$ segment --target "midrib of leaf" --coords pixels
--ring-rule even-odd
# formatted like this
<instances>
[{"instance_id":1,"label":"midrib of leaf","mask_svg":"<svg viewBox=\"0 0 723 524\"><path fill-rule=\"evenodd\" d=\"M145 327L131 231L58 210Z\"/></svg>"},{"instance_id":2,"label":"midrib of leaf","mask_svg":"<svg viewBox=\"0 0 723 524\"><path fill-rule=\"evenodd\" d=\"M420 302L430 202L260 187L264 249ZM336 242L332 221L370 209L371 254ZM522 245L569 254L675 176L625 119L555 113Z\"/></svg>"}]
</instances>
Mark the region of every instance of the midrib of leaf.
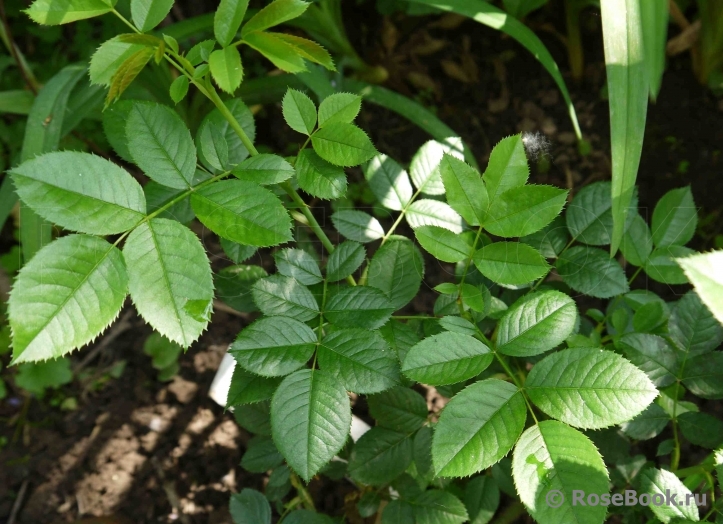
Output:
<instances>
[{"instance_id":1,"label":"midrib of leaf","mask_svg":"<svg viewBox=\"0 0 723 524\"><path fill-rule=\"evenodd\" d=\"M546 440L543 432L541 428L539 428L539 424L536 423L540 437L544 446L545 451L549 459L550 463L552 463L552 468L555 472L559 471L554 461L550 452L550 448ZM563 489L562 488L563 493L572 491L567 489L565 483L564 483L560 474L556 474L553 479L557 479ZM585 522L581 522L578 517L574 510L571 512L574 517L576 522L580 524L585 524Z\"/></svg>"},{"instance_id":2,"label":"midrib of leaf","mask_svg":"<svg viewBox=\"0 0 723 524\"><path fill-rule=\"evenodd\" d=\"M361 151L369 151L369 149L364 148L356 146L347 142L344 142L339 140L335 140L331 138L322 136L322 137L316 136L317 140L323 140L329 142L333 144L341 145L355 149Z\"/></svg>"},{"instance_id":3,"label":"midrib of leaf","mask_svg":"<svg viewBox=\"0 0 723 524\"><path fill-rule=\"evenodd\" d=\"M241 217L243 221L249 222L255 226L274 235L278 234L276 231L260 224L256 220L252 220L244 216L238 214L231 210L227 207L211 200L200 193L196 193L196 196L205 200L216 208L220 208L225 211L233 215ZM264 207L258 204L257 204L243 210L244 212L256 210ZM191 188L191 192L197 190L201 185ZM231 172L228 172L223 175L226 176Z\"/></svg>"},{"instance_id":4,"label":"midrib of leaf","mask_svg":"<svg viewBox=\"0 0 723 524\"><path fill-rule=\"evenodd\" d=\"M155 132L151 127L148 122L143 113L139 111L136 111L144 121L151 136L158 147L177 173L190 189L190 184L185 178L183 174L169 154L163 146Z\"/></svg>"},{"instance_id":5,"label":"midrib of leaf","mask_svg":"<svg viewBox=\"0 0 723 524\"><path fill-rule=\"evenodd\" d=\"M566 303L553 311L547 315L541 320L522 330L513 338L509 339L504 345L508 344L512 341L515 340L548 320L554 315L565 307L570 305L570 303ZM519 326L519 320L513 324ZM531 266L534 267L539 267L537 266Z\"/></svg>"},{"instance_id":6,"label":"midrib of leaf","mask_svg":"<svg viewBox=\"0 0 723 524\"><path fill-rule=\"evenodd\" d=\"M547 207L553 207L545 204L551 201L564 195L561 193L550 198L546 198L546 199L530 207L515 211L499 218L494 219L495 222L499 222L513 216L520 214L524 212L530 212L537 211L543 209ZM550 185L545 187L551 187Z\"/></svg>"},{"instance_id":7,"label":"midrib of leaf","mask_svg":"<svg viewBox=\"0 0 723 524\"><path fill-rule=\"evenodd\" d=\"M185 344L186 341L186 335L183 324L181 320L177 305L172 291L172 287L168 277L168 275L158 243L156 239L156 235L149 220L148 225L154 247L159 256L159 265L161 266L163 277L170 299L173 304L173 310Z\"/></svg>"},{"instance_id":8,"label":"midrib of leaf","mask_svg":"<svg viewBox=\"0 0 723 524\"><path fill-rule=\"evenodd\" d=\"M333 348L325 344L321 343L321 345L333 353L337 355L342 359L353 364L353 365L357 365L371 372L376 375L379 375L385 378L389 379L390 377L370 367L365 363L356 360L341 353L337 351ZM316 344L319 345L319 343Z\"/></svg>"}]
</instances>

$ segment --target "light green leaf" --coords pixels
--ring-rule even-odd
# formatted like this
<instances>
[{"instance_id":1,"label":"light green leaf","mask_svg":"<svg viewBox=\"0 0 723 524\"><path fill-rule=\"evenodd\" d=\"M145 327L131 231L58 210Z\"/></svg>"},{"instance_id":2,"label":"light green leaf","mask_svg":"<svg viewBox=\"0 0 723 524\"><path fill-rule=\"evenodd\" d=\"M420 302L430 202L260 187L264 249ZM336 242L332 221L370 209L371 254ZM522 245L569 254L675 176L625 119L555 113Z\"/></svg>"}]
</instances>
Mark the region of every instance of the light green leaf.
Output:
<instances>
[{"instance_id":1,"label":"light green leaf","mask_svg":"<svg viewBox=\"0 0 723 524\"><path fill-rule=\"evenodd\" d=\"M691 357L710 352L717 348L723 341L723 328L703 303L695 291L688 291L676 304L672 309L668 325L670 337L681 351Z\"/></svg>"},{"instance_id":2,"label":"light green leaf","mask_svg":"<svg viewBox=\"0 0 723 524\"><path fill-rule=\"evenodd\" d=\"M626 357L641 370L646 373L655 386L661 388L668 386L674 382L677 373L678 361L676 353L663 338L652 334L636 333L626 333L616 343L616 347L623 350Z\"/></svg>"},{"instance_id":3,"label":"light green leaf","mask_svg":"<svg viewBox=\"0 0 723 524\"><path fill-rule=\"evenodd\" d=\"M480 475L471 479L465 487L464 502L470 517L470 524L486 524L491 521L500 504L500 491L493 477L484 475Z\"/></svg>"},{"instance_id":4,"label":"light green leaf","mask_svg":"<svg viewBox=\"0 0 723 524\"><path fill-rule=\"evenodd\" d=\"M411 301L419 291L424 273L424 263L420 252L410 240L403 237L395 237L377 250L369 264L368 279L370 285L384 292L395 309L400 309Z\"/></svg>"},{"instance_id":5,"label":"light green leaf","mask_svg":"<svg viewBox=\"0 0 723 524\"><path fill-rule=\"evenodd\" d=\"M146 215L146 203L142 188L128 172L103 158L85 153L66 151L48 153L23 163L10 172L18 194L23 202L44 218L67 229L100 235L116 234L129 230Z\"/></svg>"},{"instance_id":6,"label":"light green leaf","mask_svg":"<svg viewBox=\"0 0 723 524\"><path fill-rule=\"evenodd\" d=\"M311 135L316 126L317 116L316 108L312 100L305 94L294 89L288 89L282 101L282 112L285 120L292 129L302 134Z\"/></svg>"},{"instance_id":7,"label":"light green leaf","mask_svg":"<svg viewBox=\"0 0 723 524\"><path fill-rule=\"evenodd\" d=\"M436 226L423 226L418 228L414 232L416 237L421 246L432 255L439 260L446 262L455 263L464 260L469 257L470 251L470 246L458 235L446 229Z\"/></svg>"},{"instance_id":8,"label":"light green leaf","mask_svg":"<svg viewBox=\"0 0 723 524\"><path fill-rule=\"evenodd\" d=\"M485 229L493 234L504 237L518 237L528 235L541 229L552 221L561 211L566 201L567 191L552 186L538 185L527 185L511 189L498 196L496 200L490 200L490 207Z\"/></svg>"},{"instance_id":9,"label":"light green leaf","mask_svg":"<svg viewBox=\"0 0 723 524\"><path fill-rule=\"evenodd\" d=\"M28 9L24 11L31 19L37 23L45 25L55 25L68 23L98 16L111 12L117 0L35 0Z\"/></svg>"},{"instance_id":10,"label":"light green leaf","mask_svg":"<svg viewBox=\"0 0 723 524\"><path fill-rule=\"evenodd\" d=\"M131 13L132 19L137 28L143 33L148 32L162 22L169 13L175 0L131 0Z\"/></svg>"},{"instance_id":11,"label":"light green leaf","mask_svg":"<svg viewBox=\"0 0 723 524\"><path fill-rule=\"evenodd\" d=\"M390 482L403 473L409 466L413 459L413 440L410 434L398 432L383 427L375 427L363 435L354 446L349 462L349 473L352 479L363 484L381 486Z\"/></svg>"},{"instance_id":12,"label":"light green leaf","mask_svg":"<svg viewBox=\"0 0 723 524\"><path fill-rule=\"evenodd\" d=\"M183 100L186 96L188 92L189 86L189 81L187 76L180 75L173 81L170 87L169 94L171 98L176 104Z\"/></svg>"},{"instance_id":13,"label":"light green leaf","mask_svg":"<svg viewBox=\"0 0 723 524\"><path fill-rule=\"evenodd\" d=\"M248 372L239 365L235 365L227 397L226 408L249 404L271 399L273 394L281 381L281 378L275 377L264 377ZM242 459L242 466L246 469L253 472L247 465L243 465ZM265 468L260 472L264 472L274 466Z\"/></svg>"},{"instance_id":14,"label":"light green leaf","mask_svg":"<svg viewBox=\"0 0 723 524\"><path fill-rule=\"evenodd\" d=\"M582 188L569 205L566 214L567 226L572 236L581 242L596 246L610 244L613 226L611 188L611 182L603 181L591 184ZM637 195L634 193L630 206L631 210L628 215L625 230L629 229L631 221L637 216Z\"/></svg>"},{"instance_id":15,"label":"light green leaf","mask_svg":"<svg viewBox=\"0 0 723 524\"><path fill-rule=\"evenodd\" d=\"M689 185L682 188L670 190L656 204L652 217L652 238L656 247L660 247L677 245L682 246L688 243L693 237L697 224L697 211Z\"/></svg>"},{"instance_id":16,"label":"light green leaf","mask_svg":"<svg viewBox=\"0 0 723 524\"><path fill-rule=\"evenodd\" d=\"M155 54L155 49L148 47L143 47L126 58L113 74L105 101L105 108L118 99L125 91L140 73Z\"/></svg>"},{"instance_id":17,"label":"light green leaf","mask_svg":"<svg viewBox=\"0 0 723 524\"><path fill-rule=\"evenodd\" d=\"M524 428L527 416L526 405L522 395L515 385L496 379L487 379L470 385L454 396L444 408L434 432L432 455L436 474L445 477L460 477L472 475L495 464L511 450Z\"/></svg>"},{"instance_id":18,"label":"light green leaf","mask_svg":"<svg viewBox=\"0 0 723 524\"><path fill-rule=\"evenodd\" d=\"M308 326L297 320L280 316L261 318L243 330L231 346L229 351L243 368L253 373L266 377L275 377L284 376L304 366L311 357L316 347L317 339L316 335Z\"/></svg>"},{"instance_id":19,"label":"light green leaf","mask_svg":"<svg viewBox=\"0 0 723 524\"><path fill-rule=\"evenodd\" d=\"M654 504L648 506L659 520L666 524L675 519L687 519L691 521L699 521L698 507L692 501L694 500L691 492L678 478L675 474L669 471L651 468L647 468L641 472L639 476L640 492L653 495L660 494L666 501L666 495L677 495L677 499L673 503L660 505ZM687 499L692 502L686 504Z\"/></svg>"},{"instance_id":20,"label":"light green leaf","mask_svg":"<svg viewBox=\"0 0 723 524\"><path fill-rule=\"evenodd\" d=\"M613 352L587 348L571 348L551 354L535 365L526 380L525 388L530 398L543 412L568 424L587 429L598 429L628 421L641 412L654 400L658 393L654 386L644 373L624 358Z\"/></svg>"},{"instance_id":21,"label":"light green leaf","mask_svg":"<svg viewBox=\"0 0 723 524\"><path fill-rule=\"evenodd\" d=\"M136 102L128 115L126 130L129 151L135 163L152 179L166 186L182 189L190 187L196 168L196 159L195 148L190 133L179 116L169 107L147 102Z\"/></svg>"},{"instance_id":22,"label":"light green leaf","mask_svg":"<svg viewBox=\"0 0 723 524\"><path fill-rule=\"evenodd\" d=\"M407 353L402 365L402 372L408 377L420 383L431 385L444 385L458 383L476 376L489 366L493 359L493 355L488 347L478 340L470 336L448 331L426 338L412 347Z\"/></svg>"},{"instance_id":23,"label":"light green leaf","mask_svg":"<svg viewBox=\"0 0 723 524\"><path fill-rule=\"evenodd\" d=\"M462 224L462 219L448 204L436 200L426 199L422 199L414 202L410 205L406 214L406 218L411 228L416 229L423 226L436 226L444 228L456 233L461 233L463 229Z\"/></svg>"},{"instance_id":24,"label":"light green leaf","mask_svg":"<svg viewBox=\"0 0 723 524\"><path fill-rule=\"evenodd\" d=\"M547 274L549 266L540 253L529 245L516 242L496 242L483 247L474 254L474 262L478 270L486 277L497 283L507 285L521 285L526 284Z\"/></svg>"},{"instance_id":25,"label":"light green leaf","mask_svg":"<svg viewBox=\"0 0 723 524\"><path fill-rule=\"evenodd\" d=\"M271 154L261 154L248 158L235 167L232 172L239 180L253 182L260 185L271 185L279 183L289 179L295 174L294 168L286 160L279 156Z\"/></svg>"},{"instance_id":26,"label":"light green leaf","mask_svg":"<svg viewBox=\"0 0 723 524\"><path fill-rule=\"evenodd\" d=\"M687 360L685 364L683 376L683 384L694 394L702 398L713 399L719 399L723 398L723 352L716 351L716 352L703 354Z\"/></svg>"},{"instance_id":27,"label":"light green leaf","mask_svg":"<svg viewBox=\"0 0 723 524\"><path fill-rule=\"evenodd\" d=\"M231 46L220 50L216 50L211 53L208 61L213 78L221 90L231 94L239 87L243 79L243 69L239 52L236 47Z\"/></svg>"},{"instance_id":28,"label":"light green leaf","mask_svg":"<svg viewBox=\"0 0 723 524\"><path fill-rule=\"evenodd\" d=\"M345 328L354 328L377 329L386 323L394 310L393 306L383 292L373 287L361 286L342 288L330 296L323 314L335 326Z\"/></svg>"},{"instance_id":29,"label":"light green leaf","mask_svg":"<svg viewBox=\"0 0 723 524\"><path fill-rule=\"evenodd\" d=\"M197 66L203 62L207 61L215 47L216 43L213 39L204 40L194 45L188 52L185 57L192 65ZM198 75L198 72L194 73Z\"/></svg>"},{"instance_id":30,"label":"light green leaf","mask_svg":"<svg viewBox=\"0 0 723 524\"><path fill-rule=\"evenodd\" d=\"M137 227L129 236L123 249L123 254L128 270L130 295L141 316L157 331L186 348L199 337L208 324L208 317L200 318L187 307L195 301L202 301L204 310L210 311L213 297L213 284L209 261L199 240L188 228L173 220L153 219Z\"/></svg>"},{"instance_id":31,"label":"light green leaf","mask_svg":"<svg viewBox=\"0 0 723 524\"><path fill-rule=\"evenodd\" d=\"M641 440L646 440L651 439L660 434L667 425L670 420L669 415L657 403L652 403L642 412L631 420L622 424L621 428L623 432L632 439Z\"/></svg>"},{"instance_id":32,"label":"light green leaf","mask_svg":"<svg viewBox=\"0 0 723 524\"><path fill-rule=\"evenodd\" d=\"M345 195L347 188L347 182L346 175L343 168L334 165L321 158L314 150L306 149L299 152L295 165L297 173L297 179L299 186L306 192L313 196L324 199L336 199Z\"/></svg>"},{"instance_id":33,"label":"light green leaf","mask_svg":"<svg viewBox=\"0 0 723 524\"><path fill-rule=\"evenodd\" d=\"M364 131L352 124L340 122L336 122L327 125L313 134L311 139L313 147L320 157L332 164L345 167L359 165L369 160L377 153L375 148Z\"/></svg>"},{"instance_id":34,"label":"light green leaf","mask_svg":"<svg viewBox=\"0 0 723 524\"><path fill-rule=\"evenodd\" d=\"M73 379L73 373L70 359L66 357L62 357L42 362L28 362L17 365L17 372L13 378L15 385L30 393L40 396L44 395L46 389L54 389L70 383Z\"/></svg>"},{"instance_id":35,"label":"light green leaf","mask_svg":"<svg viewBox=\"0 0 723 524\"><path fill-rule=\"evenodd\" d=\"M604 0L601 4L603 35L609 101L612 157L612 210L614 227L611 237L611 256L616 253L622 241L633 195L642 148L647 109L649 87L647 69L644 62L643 39L639 0Z\"/></svg>"},{"instance_id":36,"label":"light green leaf","mask_svg":"<svg viewBox=\"0 0 723 524\"><path fill-rule=\"evenodd\" d=\"M310 4L301 0L276 0L259 11L247 22L242 29L242 37L253 31L262 31L298 17L304 13Z\"/></svg>"},{"instance_id":37,"label":"light green leaf","mask_svg":"<svg viewBox=\"0 0 723 524\"><path fill-rule=\"evenodd\" d=\"M289 317L304 322L311 320L319 314L319 307L310 290L292 278L277 274L257 281L252 288L252 292L255 303L264 314L269 316L276 315Z\"/></svg>"},{"instance_id":38,"label":"light green leaf","mask_svg":"<svg viewBox=\"0 0 723 524\"><path fill-rule=\"evenodd\" d=\"M395 387L384 392L369 396L368 400L369 412L379 426L385 427L398 432L409 434L419 429L427 422L428 410L425 399L418 393L411 389L403 387Z\"/></svg>"},{"instance_id":39,"label":"light green leaf","mask_svg":"<svg viewBox=\"0 0 723 524\"><path fill-rule=\"evenodd\" d=\"M543 353L561 344L574 330L579 320L576 304L572 298L561 292L550 290L527 295L513 304L500 319L497 330L497 349L504 354L514 356L531 356Z\"/></svg>"},{"instance_id":40,"label":"light green leaf","mask_svg":"<svg viewBox=\"0 0 723 524\"><path fill-rule=\"evenodd\" d=\"M694 287L698 295L719 322L723 325L723 249L706 253L702 253L684 258L676 258L676 262L682 267L687 277Z\"/></svg>"},{"instance_id":41,"label":"light green leaf","mask_svg":"<svg viewBox=\"0 0 723 524\"><path fill-rule=\"evenodd\" d=\"M157 332L153 332L144 342L143 349L144 354L150 356L152 360L152 366L161 372L178 367L178 357L182 354L183 350L182 346L167 339ZM173 375L177 372L174 370Z\"/></svg>"},{"instance_id":42,"label":"light green leaf","mask_svg":"<svg viewBox=\"0 0 723 524\"><path fill-rule=\"evenodd\" d=\"M235 524L271 524L271 508L269 503L265 496L256 490L245 488L240 493L236 493L231 495L229 510Z\"/></svg>"},{"instance_id":43,"label":"light green leaf","mask_svg":"<svg viewBox=\"0 0 723 524\"><path fill-rule=\"evenodd\" d=\"M90 342L116 318L126 298L128 279L121 252L115 247L100 238L83 235L70 235L57 240L41 249L18 273L8 303L8 316L13 335L13 363L41 361L61 356Z\"/></svg>"},{"instance_id":44,"label":"light green leaf","mask_svg":"<svg viewBox=\"0 0 723 524\"><path fill-rule=\"evenodd\" d=\"M639 214L635 214L632 219L629 227L623 237L620 248L627 262L635 266L642 266L645 264L653 250L653 244L652 235L648 226L645 221Z\"/></svg>"},{"instance_id":45,"label":"light green leaf","mask_svg":"<svg viewBox=\"0 0 723 524\"><path fill-rule=\"evenodd\" d=\"M326 268L327 281L331 282L335 282L343 279L355 272L361 265L366 257L366 251L363 245L353 241L345 241L337 246L335 250L329 255Z\"/></svg>"},{"instance_id":46,"label":"light green leaf","mask_svg":"<svg viewBox=\"0 0 723 524\"><path fill-rule=\"evenodd\" d=\"M261 247L277 245L291 239L291 219L279 198L270 191L250 182L224 180L201 188L192 194L191 201L193 209L200 221L210 229L222 237L242 244Z\"/></svg>"},{"instance_id":47,"label":"light green leaf","mask_svg":"<svg viewBox=\"0 0 723 524\"><path fill-rule=\"evenodd\" d=\"M336 71L334 64L333 59L326 49L314 41L304 38L284 33L273 33L277 38L290 45L299 56L310 61L321 65L331 71Z\"/></svg>"},{"instance_id":48,"label":"light green leaf","mask_svg":"<svg viewBox=\"0 0 723 524\"><path fill-rule=\"evenodd\" d=\"M361 108L361 96L350 93L336 93L327 97L320 103L318 115L319 123L319 127L322 128L334 123L352 123L358 114Z\"/></svg>"},{"instance_id":49,"label":"light green leaf","mask_svg":"<svg viewBox=\"0 0 723 524\"><path fill-rule=\"evenodd\" d=\"M364 243L370 242L378 239L384 237L384 231L378 220L370 215L364 212L356 210L339 210L330 217L336 229L345 237L351 240Z\"/></svg>"},{"instance_id":50,"label":"light green leaf","mask_svg":"<svg viewBox=\"0 0 723 524\"><path fill-rule=\"evenodd\" d=\"M120 40L120 36L117 36L102 43L91 58L89 69L90 81L93 84L98 84L106 86L110 86L113 76L121 65L130 57L139 51L143 49L144 45L127 43Z\"/></svg>"},{"instance_id":51,"label":"light green leaf","mask_svg":"<svg viewBox=\"0 0 723 524\"><path fill-rule=\"evenodd\" d=\"M412 181L417 188L423 193L429 195L440 195L444 194L445 190L440 171L440 164L445 153L449 154L461 159L463 158L461 140L456 137L448 137L444 142L432 141L426 142L415 154L412 159L410 166L410 173Z\"/></svg>"},{"instance_id":52,"label":"light green leaf","mask_svg":"<svg viewBox=\"0 0 723 524\"><path fill-rule=\"evenodd\" d=\"M686 247L675 245L656 248L649 257L644 265L645 273L651 278L656 281L667 284L687 284L688 280L683 270L676 261L676 259L681 259L690 255L694 255L694 251Z\"/></svg>"},{"instance_id":53,"label":"light green leaf","mask_svg":"<svg viewBox=\"0 0 723 524\"><path fill-rule=\"evenodd\" d=\"M447 200L451 207L461 215L469 225L481 225L485 220L489 204L487 191L479 173L463 161L445 153L440 165L441 175L446 192Z\"/></svg>"},{"instance_id":54,"label":"light green leaf","mask_svg":"<svg viewBox=\"0 0 723 524\"><path fill-rule=\"evenodd\" d=\"M323 279L321 272L315 259L307 252L302 249L294 248L287 248L274 253L274 259L276 262L278 272L283 275L293 278L303 285L312 285L321 282Z\"/></svg>"},{"instance_id":55,"label":"light green leaf","mask_svg":"<svg viewBox=\"0 0 723 524\"><path fill-rule=\"evenodd\" d=\"M396 356L378 332L361 329L343 329L332 332L325 337L319 346L318 355L319 365L321 369L340 380L347 390L360 394L367 394L376 393L391 388L399 383L399 364Z\"/></svg>"},{"instance_id":56,"label":"light green leaf","mask_svg":"<svg viewBox=\"0 0 723 524\"><path fill-rule=\"evenodd\" d=\"M565 283L576 291L598 298L608 298L628 292L629 288L623 269L616 260L600 249L580 246L575 246L562 253L557 261L556 268L558 273Z\"/></svg>"},{"instance_id":57,"label":"light green leaf","mask_svg":"<svg viewBox=\"0 0 723 524\"><path fill-rule=\"evenodd\" d=\"M602 458L595 446L585 435L563 423L547 420L528 428L520 438L513 454L512 473L520 499L534 519L541 524L603 524L607 509L603 505L573 504L573 490L581 490L586 494L594 493L600 495L609 493L608 473Z\"/></svg>"},{"instance_id":58,"label":"light green leaf","mask_svg":"<svg viewBox=\"0 0 723 524\"><path fill-rule=\"evenodd\" d=\"M376 154L364 167L364 174L370 189L378 199L380 204L388 209L400 211L411 202L413 191L407 172L396 162L388 156L381 154Z\"/></svg>"},{"instance_id":59,"label":"light green leaf","mask_svg":"<svg viewBox=\"0 0 723 524\"><path fill-rule=\"evenodd\" d=\"M214 151L217 140L216 136L223 137L225 144L224 149L228 150L228 165L222 165L222 169L227 169L240 163L249 156L249 152L228 122L218 109L214 109L204 119L198 129L196 139L199 152L199 160L203 163L217 169L213 164L209 164L208 160L215 155ZM255 125L252 113L239 98L224 101L225 105L240 125L247 136L253 142L255 138Z\"/></svg>"},{"instance_id":60,"label":"light green leaf","mask_svg":"<svg viewBox=\"0 0 723 524\"><path fill-rule=\"evenodd\" d=\"M246 13L249 1L247 0L221 0L219 5L214 15L213 24L214 34L216 39L223 48L227 47L232 43L240 27Z\"/></svg>"},{"instance_id":61,"label":"light green leaf","mask_svg":"<svg viewBox=\"0 0 723 524\"><path fill-rule=\"evenodd\" d=\"M640 3L643 40L644 62L646 66L651 100L655 102L659 93L666 62L666 47L668 31L668 7L665 0L655 0Z\"/></svg>"},{"instance_id":62,"label":"light green leaf","mask_svg":"<svg viewBox=\"0 0 723 524\"><path fill-rule=\"evenodd\" d=\"M298 371L285 378L274 395L271 405L271 418L273 437L278 449L286 459L289 466L307 482L341 449L347 439L351 423L351 410L349 398L342 384L323 371L307 369Z\"/></svg>"},{"instance_id":63,"label":"light green leaf","mask_svg":"<svg viewBox=\"0 0 723 524\"><path fill-rule=\"evenodd\" d=\"M524 186L529 176L529 168L521 135L518 134L505 138L495 145L491 153L487 168L482 176L487 188L490 205L494 202L504 193L512 189Z\"/></svg>"},{"instance_id":64,"label":"light green leaf","mask_svg":"<svg viewBox=\"0 0 723 524\"><path fill-rule=\"evenodd\" d=\"M306 71L307 69L303 59L297 52L295 47L288 43L284 40L276 36L276 33L256 32L251 32L243 36L244 42L252 48L259 52L280 69L289 73L298 73Z\"/></svg>"}]
</instances>

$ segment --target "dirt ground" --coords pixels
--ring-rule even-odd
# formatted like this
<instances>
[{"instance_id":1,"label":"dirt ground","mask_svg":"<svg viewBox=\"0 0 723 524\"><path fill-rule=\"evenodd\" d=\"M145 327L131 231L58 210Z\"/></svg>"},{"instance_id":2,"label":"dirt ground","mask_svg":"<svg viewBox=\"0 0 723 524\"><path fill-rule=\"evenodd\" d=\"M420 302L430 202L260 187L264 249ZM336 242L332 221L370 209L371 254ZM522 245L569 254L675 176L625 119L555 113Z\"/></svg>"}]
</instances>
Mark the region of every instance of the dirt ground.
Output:
<instances>
[{"instance_id":1,"label":"dirt ground","mask_svg":"<svg viewBox=\"0 0 723 524\"><path fill-rule=\"evenodd\" d=\"M78 398L78 410L65 412L33 399L27 406L27 423L18 434L15 426L0 422L0 434L13 443L0 450L0 522L7 520L20 493L24 502L16 523L51 524L101 516L87 523L151 523L179 521L175 506L194 523L231 523L227 508L229 494L245 487L263 489L263 476L245 474L238 465L248 436L225 411L207 397L208 389L226 347L250 319L217 311L209 330L181 359L180 375L171 383L158 383L149 358L141 352L144 339L151 331L127 304L125 320L131 325L97 355L90 368L103 368L122 358L128 362L124 374L98 391L84 390L79 381L65 387L63 391ZM503 137L520 131L541 132L551 142L544 152L551 165L547 171L533 164L531 181L560 185L575 191L585 184L610 177L608 107L601 93L605 80L599 21L593 11L585 12L583 22L587 79L579 86L568 80L565 49L549 27L560 29L560 21L544 12L530 20L566 75L585 138L591 142L592 152L583 158L577 151L574 134L557 88L540 65L513 41L470 21L440 23L438 17L372 19L373 1L350 15L371 21L353 29L352 38L367 60L384 65L391 72L387 86L424 102L469 143L482 167L493 145ZM722 233L720 197L723 193L721 157L723 104L691 76L689 56L671 58L658 102L650 107L639 180L640 206L650 213L656 201L670 188L691 184L701 216L711 223L697 247L710 249L713 236ZM394 114L368 105L363 111L359 123L368 131L379 150L405 163L428 136ZM284 150L291 136L282 131L279 107L269 107L258 124L262 143ZM344 489L330 490L320 483L311 489L320 507L337 511L344 507ZM12 392L0 405L0 421L14 420L23 409L23 400ZM432 295L414 302L412 309L423 311L432 303ZM79 351L74 358L80 362L91 349ZM428 271L430 283L442 276ZM359 172L352 170L349 177L359 180ZM673 290L653 289L664 294Z\"/></svg>"}]
</instances>

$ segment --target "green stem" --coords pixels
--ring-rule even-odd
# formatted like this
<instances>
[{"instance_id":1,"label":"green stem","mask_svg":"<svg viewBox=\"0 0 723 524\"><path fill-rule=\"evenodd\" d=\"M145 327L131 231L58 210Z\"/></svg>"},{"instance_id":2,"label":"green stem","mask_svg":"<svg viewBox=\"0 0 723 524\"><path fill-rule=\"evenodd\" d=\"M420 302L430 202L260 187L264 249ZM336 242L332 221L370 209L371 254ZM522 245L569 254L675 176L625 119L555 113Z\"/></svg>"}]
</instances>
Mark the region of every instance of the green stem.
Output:
<instances>
[{"instance_id":1,"label":"green stem","mask_svg":"<svg viewBox=\"0 0 723 524\"><path fill-rule=\"evenodd\" d=\"M528 292L531 293L535 291L539 286L545 280L549 274L552 268L550 268L543 276L538 279ZM563 249L556 257L558 258L573 244L577 237L573 237L567 244Z\"/></svg>"},{"instance_id":2,"label":"green stem","mask_svg":"<svg viewBox=\"0 0 723 524\"><path fill-rule=\"evenodd\" d=\"M312 499L308 491L299 478L295 473L291 473L290 480L292 485L297 491L299 495L305 508L310 510L315 511L315 507Z\"/></svg>"},{"instance_id":3,"label":"green stem","mask_svg":"<svg viewBox=\"0 0 723 524\"><path fill-rule=\"evenodd\" d=\"M477 248L477 245L481 236L484 227L480 225L473 243L468 257L467 258L465 267L462 276L460 280L459 287L460 292L457 300L460 312L460 316L465 317L465 313L461 293L461 289L466 279L467 274L471 265L471 263Z\"/></svg>"},{"instance_id":4,"label":"green stem","mask_svg":"<svg viewBox=\"0 0 723 524\"><path fill-rule=\"evenodd\" d=\"M117 17L127 26L134 32L140 34L140 31L129 21L115 9L112 9L112 13Z\"/></svg>"},{"instance_id":5,"label":"green stem","mask_svg":"<svg viewBox=\"0 0 723 524\"><path fill-rule=\"evenodd\" d=\"M629 287L642 270L644 268L641 266L637 268L637 269L633 274L628 281L628 285Z\"/></svg>"}]
</instances>

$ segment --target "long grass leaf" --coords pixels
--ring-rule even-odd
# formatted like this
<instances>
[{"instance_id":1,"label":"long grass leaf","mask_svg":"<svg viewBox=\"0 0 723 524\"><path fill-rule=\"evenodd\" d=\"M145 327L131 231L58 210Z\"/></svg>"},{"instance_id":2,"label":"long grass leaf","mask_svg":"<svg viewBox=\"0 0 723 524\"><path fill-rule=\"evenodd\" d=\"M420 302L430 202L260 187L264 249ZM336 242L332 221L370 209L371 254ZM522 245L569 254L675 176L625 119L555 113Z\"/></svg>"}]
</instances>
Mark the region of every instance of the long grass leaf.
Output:
<instances>
[{"instance_id":1,"label":"long grass leaf","mask_svg":"<svg viewBox=\"0 0 723 524\"><path fill-rule=\"evenodd\" d=\"M640 0L644 50L644 59L648 73L650 98L655 101L661 88L662 78L665 68L666 45L668 25L668 0Z\"/></svg>"},{"instance_id":2,"label":"long grass leaf","mask_svg":"<svg viewBox=\"0 0 723 524\"><path fill-rule=\"evenodd\" d=\"M616 253L623 238L625 222L633 192L641 155L646 118L648 95L648 78L644 60L640 0L601 0L601 6L610 113L612 161L612 197L613 231L611 243L611 256Z\"/></svg>"}]
</instances>

